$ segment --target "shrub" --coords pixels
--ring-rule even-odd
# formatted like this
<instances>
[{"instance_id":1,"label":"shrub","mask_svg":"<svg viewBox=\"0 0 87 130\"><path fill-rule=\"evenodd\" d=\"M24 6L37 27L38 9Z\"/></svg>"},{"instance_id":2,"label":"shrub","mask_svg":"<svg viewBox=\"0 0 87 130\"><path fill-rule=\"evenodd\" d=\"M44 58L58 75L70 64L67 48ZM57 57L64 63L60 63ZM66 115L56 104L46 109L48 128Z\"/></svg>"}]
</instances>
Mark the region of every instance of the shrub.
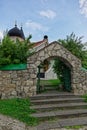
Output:
<instances>
[{"instance_id":1,"label":"shrub","mask_svg":"<svg viewBox=\"0 0 87 130\"><path fill-rule=\"evenodd\" d=\"M34 44L31 44L29 38L27 38L27 39L23 41L18 41L20 40L16 39L16 42L12 41L9 36L5 36L4 39L3 39L1 44L0 45L0 63L1 67L3 65L13 64L26 63L27 61L27 57L29 57L30 53L31 55L30 49L32 49L32 45Z\"/></svg>"}]
</instances>

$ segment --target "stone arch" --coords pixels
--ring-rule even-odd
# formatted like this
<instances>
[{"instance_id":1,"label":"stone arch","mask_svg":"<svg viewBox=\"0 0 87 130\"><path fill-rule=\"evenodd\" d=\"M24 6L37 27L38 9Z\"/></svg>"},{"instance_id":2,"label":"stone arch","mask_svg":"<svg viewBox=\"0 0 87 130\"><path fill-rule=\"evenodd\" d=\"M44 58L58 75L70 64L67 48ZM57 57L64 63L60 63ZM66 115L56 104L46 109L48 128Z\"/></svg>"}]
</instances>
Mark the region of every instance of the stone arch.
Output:
<instances>
[{"instance_id":1,"label":"stone arch","mask_svg":"<svg viewBox=\"0 0 87 130\"><path fill-rule=\"evenodd\" d=\"M81 89L81 91L80 93L79 84L82 89L84 83L85 85L85 89L87 85L86 78L87 80L87 73L83 72L81 69L81 61L69 51L65 48L59 43L55 41L51 43L40 50L32 55L32 56L28 58L27 62L27 66L29 74L30 80L34 81L33 82L32 89L32 94L36 94L36 81L37 69L38 65L46 59L50 58L51 57L58 57L66 64L71 68L72 77L72 81L71 85L73 90L75 94L81 94L85 92ZM81 79L82 72L84 75L84 81L82 82L80 81Z\"/></svg>"}]
</instances>

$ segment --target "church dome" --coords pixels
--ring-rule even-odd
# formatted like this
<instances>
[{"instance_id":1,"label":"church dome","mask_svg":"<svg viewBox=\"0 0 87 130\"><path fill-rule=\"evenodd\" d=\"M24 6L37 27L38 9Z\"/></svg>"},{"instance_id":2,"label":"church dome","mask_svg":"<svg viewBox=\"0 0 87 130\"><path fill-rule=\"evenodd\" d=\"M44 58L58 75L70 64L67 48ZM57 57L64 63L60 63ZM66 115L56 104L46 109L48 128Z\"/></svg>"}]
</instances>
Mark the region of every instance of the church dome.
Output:
<instances>
[{"instance_id":1,"label":"church dome","mask_svg":"<svg viewBox=\"0 0 87 130\"><path fill-rule=\"evenodd\" d=\"M8 31L8 36L14 36L21 37L19 38L25 39L24 32L23 34L22 26L20 30L17 26L18 25L14 25L16 26Z\"/></svg>"}]
</instances>

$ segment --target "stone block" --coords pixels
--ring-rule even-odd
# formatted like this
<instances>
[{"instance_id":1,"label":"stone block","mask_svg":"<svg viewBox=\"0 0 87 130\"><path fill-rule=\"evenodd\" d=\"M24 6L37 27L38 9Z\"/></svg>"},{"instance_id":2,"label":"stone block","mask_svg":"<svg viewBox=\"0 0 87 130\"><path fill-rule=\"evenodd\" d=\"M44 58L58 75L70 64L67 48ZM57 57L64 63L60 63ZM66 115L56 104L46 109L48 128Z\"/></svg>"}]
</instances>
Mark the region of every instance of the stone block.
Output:
<instances>
[{"instance_id":1,"label":"stone block","mask_svg":"<svg viewBox=\"0 0 87 130\"><path fill-rule=\"evenodd\" d=\"M56 45L54 48L54 50L58 50L62 48L61 47L60 45Z\"/></svg>"},{"instance_id":2,"label":"stone block","mask_svg":"<svg viewBox=\"0 0 87 130\"><path fill-rule=\"evenodd\" d=\"M33 79L37 78L36 77L36 74L32 74L29 76Z\"/></svg>"},{"instance_id":3,"label":"stone block","mask_svg":"<svg viewBox=\"0 0 87 130\"><path fill-rule=\"evenodd\" d=\"M84 91L87 90L87 86L83 86L83 89Z\"/></svg>"},{"instance_id":4,"label":"stone block","mask_svg":"<svg viewBox=\"0 0 87 130\"><path fill-rule=\"evenodd\" d=\"M32 86L33 85L33 81L31 80L27 80L26 83L27 86Z\"/></svg>"},{"instance_id":5,"label":"stone block","mask_svg":"<svg viewBox=\"0 0 87 130\"><path fill-rule=\"evenodd\" d=\"M11 95L16 96L17 94L17 92L16 91L12 91L11 94Z\"/></svg>"},{"instance_id":6,"label":"stone block","mask_svg":"<svg viewBox=\"0 0 87 130\"><path fill-rule=\"evenodd\" d=\"M47 52L49 56L52 56L51 51L49 51Z\"/></svg>"},{"instance_id":7,"label":"stone block","mask_svg":"<svg viewBox=\"0 0 87 130\"><path fill-rule=\"evenodd\" d=\"M36 61L35 64L35 69L37 65L38 67L40 65L40 61Z\"/></svg>"},{"instance_id":8,"label":"stone block","mask_svg":"<svg viewBox=\"0 0 87 130\"><path fill-rule=\"evenodd\" d=\"M21 86L21 81L17 81L15 82L17 86Z\"/></svg>"},{"instance_id":9,"label":"stone block","mask_svg":"<svg viewBox=\"0 0 87 130\"><path fill-rule=\"evenodd\" d=\"M79 93L80 95L84 95L84 90L80 90Z\"/></svg>"},{"instance_id":10,"label":"stone block","mask_svg":"<svg viewBox=\"0 0 87 130\"><path fill-rule=\"evenodd\" d=\"M34 96L33 95L33 93L32 92L28 92L27 94L26 92L26 97Z\"/></svg>"},{"instance_id":11,"label":"stone block","mask_svg":"<svg viewBox=\"0 0 87 130\"><path fill-rule=\"evenodd\" d=\"M41 51L39 54L39 56L43 56L44 58L45 53L44 55L44 51Z\"/></svg>"},{"instance_id":12,"label":"stone block","mask_svg":"<svg viewBox=\"0 0 87 130\"><path fill-rule=\"evenodd\" d=\"M56 52L58 56L61 56L61 52L59 51Z\"/></svg>"},{"instance_id":13,"label":"stone block","mask_svg":"<svg viewBox=\"0 0 87 130\"><path fill-rule=\"evenodd\" d=\"M37 83L37 79L34 79L33 82L34 85L38 84Z\"/></svg>"},{"instance_id":14,"label":"stone block","mask_svg":"<svg viewBox=\"0 0 87 130\"><path fill-rule=\"evenodd\" d=\"M50 44L52 45L48 46L48 50L51 50L52 51L55 45L54 44Z\"/></svg>"},{"instance_id":15,"label":"stone block","mask_svg":"<svg viewBox=\"0 0 87 130\"><path fill-rule=\"evenodd\" d=\"M74 89L74 94L76 95L80 94L79 93L78 89Z\"/></svg>"},{"instance_id":16,"label":"stone block","mask_svg":"<svg viewBox=\"0 0 87 130\"><path fill-rule=\"evenodd\" d=\"M24 87L24 92L27 93L28 93L29 89L29 87Z\"/></svg>"},{"instance_id":17,"label":"stone block","mask_svg":"<svg viewBox=\"0 0 87 130\"><path fill-rule=\"evenodd\" d=\"M1 91L5 92L6 93L10 92L16 89L16 88L15 84L9 84L7 85L2 87Z\"/></svg>"},{"instance_id":18,"label":"stone block","mask_svg":"<svg viewBox=\"0 0 87 130\"><path fill-rule=\"evenodd\" d=\"M55 50L52 51L52 56L56 56L57 54Z\"/></svg>"},{"instance_id":19,"label":"stone block","mask_svg":"<svg viewBox=\"0 0 87 130\"><path fill-rule=\"evenodd\" d=\"M30 63L29 68L36 68L36 65L35 64L31 64Z\"/></svg>"},{"instance_id":20,"label":"stone block","mask_svg":"<svg viewBox=\"0 0 87 130\"><path fill-rule=\"evenodd\" d=\"M31 91L36 91L36 86L33 86L28 89Z\"/></svg>"},{"instance_id":21,"label":"stone block","mask_svg":"<svg viewBox=\"0 0 87 130\"><path fill-rule=\"evenodd\" d=\"M48 53L45 53L44 59L45 58L46 60L49 56Z\"/></svg>"},{"instance_id":22,"label":"stone block","mask_svg":"<svg viewBox=\"0 0 87 130\"><path fill-rule=\"evenodd\" d=\"M5 99L6 98L6 94L4 93L2 93L1 99Z\"/></svg>"},{"instance_id":23,"label":"stone block","mask_svg":"<svg viewBox=\"0 0 87 130\"><path fill-rule=\"evenodd\" d=\"M44 56L40 56L40 60L43 61L44 60Z\"/></svg>"},{"instance_id":24,"label":"stone block","mask_svg":"<svg viewBox=\"0 0 87 130\"><path fill-rule=\"evenodd\" d=\"M22 81L21 85L24 86L26 85L26 81Z\"/></svg>"}]
</instances>

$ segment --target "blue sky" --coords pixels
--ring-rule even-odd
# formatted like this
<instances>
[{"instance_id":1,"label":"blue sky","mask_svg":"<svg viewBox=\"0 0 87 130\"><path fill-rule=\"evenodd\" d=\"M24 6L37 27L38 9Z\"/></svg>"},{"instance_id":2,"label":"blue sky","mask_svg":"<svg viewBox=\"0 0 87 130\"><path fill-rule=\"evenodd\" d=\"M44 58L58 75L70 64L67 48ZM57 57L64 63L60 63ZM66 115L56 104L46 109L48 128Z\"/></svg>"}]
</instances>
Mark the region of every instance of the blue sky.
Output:
<instances>
[{"instance_id":1,"label":"blue sky","mask_svg":"<svg viewBox=\"0 0 87 130\"><path fill-rule=\"evenodd\" d=\"M30 34L32 34L32 38L31 41L37 41L42 40L44 35L48 35L49 40L50 42L53 41L66 38L66 36L71 34L73 31L76 35L77 36L84 36L83 41L84 42L86 42L87 40L87 0L0 0L0 37L2 37L3 33L7 28L8 30L14 27L15 23L15 19L17 22L17 26L20 28L22 22L24 32L26 37Z\"/></svg>"}]
</instances>

